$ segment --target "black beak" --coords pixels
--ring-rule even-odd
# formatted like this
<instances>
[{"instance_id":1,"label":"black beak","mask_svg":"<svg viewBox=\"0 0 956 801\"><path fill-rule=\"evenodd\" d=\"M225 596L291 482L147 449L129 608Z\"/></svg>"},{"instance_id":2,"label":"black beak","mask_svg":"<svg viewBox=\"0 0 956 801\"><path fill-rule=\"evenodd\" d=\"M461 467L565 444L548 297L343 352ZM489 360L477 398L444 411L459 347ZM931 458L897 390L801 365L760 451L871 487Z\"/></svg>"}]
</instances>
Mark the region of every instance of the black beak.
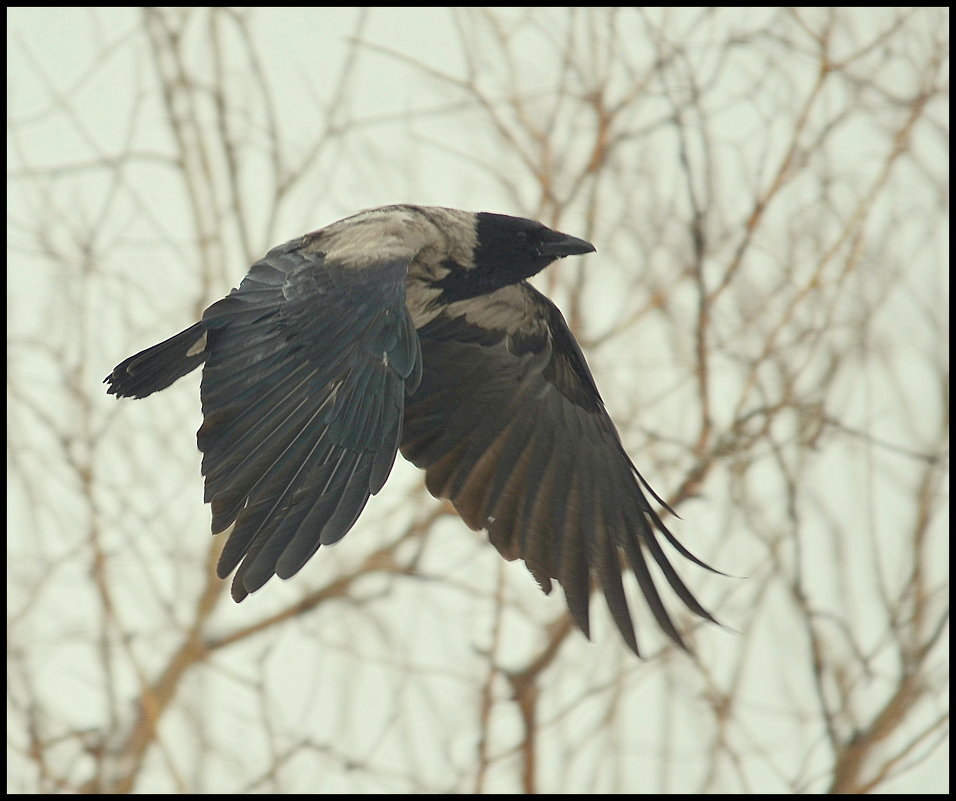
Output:
<instances>
[{"instance_id":1,"label":"black beak","mask_svg":"<svg viewBox=\"0 0 956 801\"><path fill-rule=\"evenodd\" d=\"M588 241L558 232L550 230L543 234L539 249L542 256L554 258L560 258L573 255L580 255L596 251L595 247Z\"/></svg>"}]
</instances>

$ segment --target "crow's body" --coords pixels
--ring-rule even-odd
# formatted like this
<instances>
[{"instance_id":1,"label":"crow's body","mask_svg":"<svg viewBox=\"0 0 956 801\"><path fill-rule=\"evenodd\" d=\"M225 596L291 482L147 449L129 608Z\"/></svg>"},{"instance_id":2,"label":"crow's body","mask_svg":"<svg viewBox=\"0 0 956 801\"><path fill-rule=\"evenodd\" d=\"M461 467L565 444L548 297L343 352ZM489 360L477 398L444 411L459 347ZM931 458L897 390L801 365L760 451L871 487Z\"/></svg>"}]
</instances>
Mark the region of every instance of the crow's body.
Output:
<instances>
[{"instance_id":1,"label":"crow's body","mask_svg":"<svg viewBox=\"0 0 956 801\"><path fill-rule=\"evenodd\" d=\"M562 585L575 623L587 634L591 579L596 577L624 639L636 653L637 643L621 580L623 554L660 626L683 646L650 576L646 556L657 563L674 592L696 614L712 620L679 578L660 547L657 532L685 556L701 564L679 544L650 505L643 489L657 499L626 455L581 352L558 309L525 281L557 258L594 251L593 245L527 219L406 205L369 210L273 249L253 267L237 289L207 309L201 321L175 336L120 363L107 378L111 395L145 397L203 364L201 390L204 421L197 435L214 533L234 525L218 565L221 578L237 568L232 595L238 601L276 575L288 579L324 544L336 542L352 527L370 496L382 488L398 451L426 472L426 484L433 496L450 499L471 529L486 529L494 546L508 559L522 558L546 592L554 579Z\"/></svg>"}]
</instances>

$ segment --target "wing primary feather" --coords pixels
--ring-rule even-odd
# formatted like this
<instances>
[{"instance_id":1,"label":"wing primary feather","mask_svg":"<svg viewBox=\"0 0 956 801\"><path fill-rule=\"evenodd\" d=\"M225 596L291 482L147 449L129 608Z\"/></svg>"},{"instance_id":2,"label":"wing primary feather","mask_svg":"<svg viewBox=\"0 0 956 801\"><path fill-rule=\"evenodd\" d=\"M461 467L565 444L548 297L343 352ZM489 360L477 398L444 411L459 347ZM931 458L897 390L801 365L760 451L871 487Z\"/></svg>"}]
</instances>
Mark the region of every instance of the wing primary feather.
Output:
<instances>
[{"instance_id":1,"label":"wing primary feather","mask_svg":"<svg viewBox=\"0 0 956 801\"><path fill-rule=\"evenodd\" d=\"M645 539L647 547L664 574L666 579L677 595L689 609L700 617L719 625L719 621L714 618L711 613L704 608L686 586L670 563L656 539L652 536Z\"/></svg>"},{"instance_id":2,"label":"wing primary feather","mask_svg":"<svg viewBox=\"0 0 956 801\"><path fill-rule=\"evenodd\" d=\"M660 627L676 645L685 651L689 650L681 635L674 625L659 595L649 571L637 538L633 536L624 536L624 548L641 590L655 619Z\"/></svg>"},{"instance_id":3,"label":"wing primary feather","mask_svg":"<svg viewBox=\"0 0 956 801\"><path fill-rule=\"evenodd\" d=\"M645 505L645 512L650 517L653 522L654 526L679 553L693 563L713 573L724 576L728 575L714 568L700 559L679 542L660 517L649 505ZM665 508L670 508L664 503Z\"/></svg>"},{"instance_id":4,"label":"wing primary feather","mask_svg":"<svg viewBox=\"0 0 956 801\"><path fill-rule=\"evenodd\" d=\"M600 584L613 619L625 642L637 656L641 656L623 585L617 542L623 534L623 522L620 516L614 516L614 511L610 512L611 517L605 517L599 509L599 517L596 529L596 570Z\"/></svg>"},{"instance_id":5,"label":"wing primary feather","mask_svg":"<svg viewBox=\"0 0 956 801\"><path fill-rule=\"evenodd\" d=\"M578 527L577 531L572 530L571 535L565 538L567 544L563 549L558 579L564 592L572 618L587 638L590 639L589 612L590 585L586 549L585 535Z\"/></svg>"}]
</instances>

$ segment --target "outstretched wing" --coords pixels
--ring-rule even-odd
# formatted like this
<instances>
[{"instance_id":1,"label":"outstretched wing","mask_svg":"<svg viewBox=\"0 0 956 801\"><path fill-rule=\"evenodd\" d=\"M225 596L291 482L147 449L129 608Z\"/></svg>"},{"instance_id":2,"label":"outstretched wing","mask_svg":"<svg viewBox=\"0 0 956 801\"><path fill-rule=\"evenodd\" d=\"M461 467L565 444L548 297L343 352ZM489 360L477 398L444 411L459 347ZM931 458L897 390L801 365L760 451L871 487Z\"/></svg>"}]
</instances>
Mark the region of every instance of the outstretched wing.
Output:
<instances>
[{"instance_id":1,"label":"outstretched wing","mask_svg":"<svg viewBox=\"0 0 956 801\"><path fill-rule=\"evenodd\" d=\"M337 541L351 528L370 497L381 489L392 467L399 442L406 388L416 386L422 372L419 340L405 307L406 261L387 261L358 269L329 262L321 252L309 252L308 236L274 249L254 265L237 290L205 311L202 324L208 335L201 391L204 421L197 435L205 481L205 499L212 504L214 533L235 525L219 560L218 573L223 578L241 563L231 590L237 602L276 574L285 579L297 572L321 545Z\"/></svg>"},{"instance_id":2,"label":"outstretched wing","mask_svg":"<svg viewBox=\"0 0 956 801\"><path fill-rule=\"evenodd\" d=\"M671 567L658 539L659 533L684 556L703 565L676 540L649 503L644 490L660 502L629 459L607 413L584 358L558 308L524 282L477 298L451 304L419 330L424 368L420 388L407 400L401 448L405 457L426 471L426 484L433 496L450 499L465 522L475 530L485 528L498 551L509 560L521 557L546 593L553 578L562 585L574 621L588 635L591 579L596 576L618 628L632 650L639 652L622 581L622 552L633 572L657 622L678 645L685 646L663 603L648 568L647 557L656 562L678 597L697 615L712 620Z\"/></svg>"}]
</instances>

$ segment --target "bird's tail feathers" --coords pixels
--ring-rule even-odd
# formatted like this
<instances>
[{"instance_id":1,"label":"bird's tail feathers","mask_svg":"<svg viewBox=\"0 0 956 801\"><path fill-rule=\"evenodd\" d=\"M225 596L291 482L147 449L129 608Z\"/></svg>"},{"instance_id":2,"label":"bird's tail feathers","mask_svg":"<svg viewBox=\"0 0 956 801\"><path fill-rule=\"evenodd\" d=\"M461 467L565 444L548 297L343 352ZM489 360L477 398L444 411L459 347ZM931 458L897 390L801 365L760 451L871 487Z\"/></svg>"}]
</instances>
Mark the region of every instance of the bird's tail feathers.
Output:
<instances>
[{"instance_id":1,"label":"bird's tail feathers","mask_svg":"<svg viewBox=\"0 0 956 801\"><path fill-rule=\"evenodd\" d=\"M165 388L203 363L207 357L206 342L206 332L200 322L164 341L132 356L120 363L103 382L109 384L108 393L121 397L142 398Z\"/></svg>"}]
</instances>

